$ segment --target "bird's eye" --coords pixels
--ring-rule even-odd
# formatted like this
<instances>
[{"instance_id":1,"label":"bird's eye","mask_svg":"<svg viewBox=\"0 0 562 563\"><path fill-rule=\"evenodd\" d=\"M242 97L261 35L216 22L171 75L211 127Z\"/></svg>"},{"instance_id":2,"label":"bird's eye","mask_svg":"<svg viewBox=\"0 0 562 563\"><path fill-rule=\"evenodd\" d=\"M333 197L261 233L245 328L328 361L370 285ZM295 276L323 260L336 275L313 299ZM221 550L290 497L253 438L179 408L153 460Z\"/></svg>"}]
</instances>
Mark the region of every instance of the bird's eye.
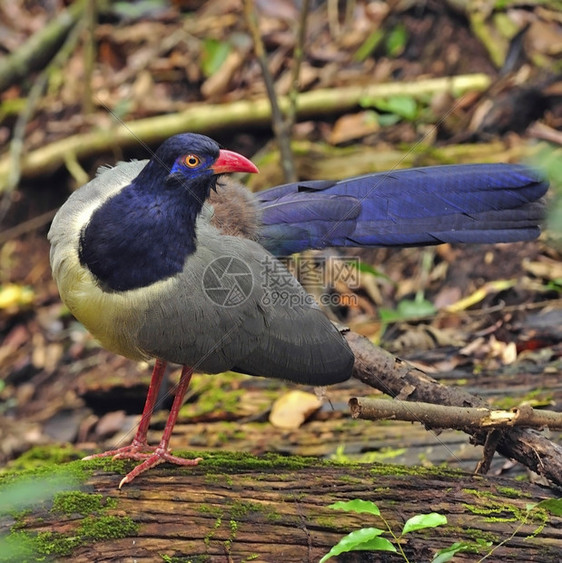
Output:
<instances>
[{"instance_id":1,"label":"bird's eye","mask_svg":"<svg viewBox=\"0 0 562 563\"><path fill-rule=\"evenodd\" d=\"M183 164L188 167L190 168L194 168L198 166L201 162L201 159L197 156L193 154L188 154L183 157Z\"/></svg>"}]
</instances>

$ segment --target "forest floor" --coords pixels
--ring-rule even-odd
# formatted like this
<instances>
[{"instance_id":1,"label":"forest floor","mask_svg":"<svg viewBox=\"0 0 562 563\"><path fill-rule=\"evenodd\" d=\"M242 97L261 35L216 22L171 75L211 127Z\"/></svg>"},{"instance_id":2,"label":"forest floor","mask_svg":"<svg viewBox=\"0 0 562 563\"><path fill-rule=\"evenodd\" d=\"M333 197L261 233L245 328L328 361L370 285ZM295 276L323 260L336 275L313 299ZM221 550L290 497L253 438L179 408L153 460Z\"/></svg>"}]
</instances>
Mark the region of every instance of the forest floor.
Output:
<instances>
[{"instance_id":1,"label":"forest floor","mask_svg":"<svg viewBox=\"0 0 562 563\"><path fill-rule=\"evenodd\" d=\"M330 90L337 99L348 87L384 83L406 84L446 76L483 74L491 80L488 89L468 90L456 96L445 90L419 96L405 92L389 99L364 99L353 107L334 111L321 107L298 119L293 136L299 178L343 177L395 167L456 162L529 160L540 164L548 138L553 153L562 120L561 87L554 79L562 44L560 14L546 6L524 9L511 8L487 14L455 12L448 3L424 2L405 7L379 2L352 2L354 13L335 16L325 4L310 12L300 88L306 92ZM354 287L337 287L338 293L354 299L327 311L335 319L448 384L461 386L503 409L523 403L560 411L562 403L562 281L560 226L547 226L540 240L491 246L361 250L333 256L358 257L367 267ZM0 466L34 446L67 443L88 452L129 442L139 418L149 380L149 366L125 360L101 349L63 307L51 277L46 232L54 209L101 164L147 156L146 147L138 141L88 149L80 163L59 156L42 168L34 169L34 161L24 162L17 190L3 189L3 208L9 202L0 233ZM123 14L127 2L101 13L93 34L96 46L93 70L87 70L87 34L85 30L62 62L49 69L47 84L25 125L24 149L29 156L74 134L77 139L120 122L131 124L195 107L202 108L265 98L265 89L239 3L221 1L160 3L151 13ZM328 389L323 406L309 414L288 406L287 423L270 422L273 404L290 401L295 386L231 373L214 376L196 374L172 440L172 448L311 455L325 458L458 467L471 471L482 454L459 431L428 432L418 423L352 421L347 405L349 397L377 394L355 379ZM249 184L255 190L284 182L270 127L264 119L250 119L246 128L212 121L202 129L224 145L254 157L263 172ZM290 92L297 13L292 2L260 2L260 28L279 95ZM20 0L0 7L1 49L13 53L57 14ZM32 87L45 70L45 62L31 61L26 77L9 84L0 96L0 141L8 145ZM497 457L491 471L517 477L524 468ZM168 409L178 370L171 370L161 406ZM150 439L157 441L167 413L159 412L155 417ZM164 128L146 141L153 146L171 133ZM89 82L91 107L86 111L85 83ZM3 164L10 163L7 148L1 157Z\"/></svg>"}]
</instances>

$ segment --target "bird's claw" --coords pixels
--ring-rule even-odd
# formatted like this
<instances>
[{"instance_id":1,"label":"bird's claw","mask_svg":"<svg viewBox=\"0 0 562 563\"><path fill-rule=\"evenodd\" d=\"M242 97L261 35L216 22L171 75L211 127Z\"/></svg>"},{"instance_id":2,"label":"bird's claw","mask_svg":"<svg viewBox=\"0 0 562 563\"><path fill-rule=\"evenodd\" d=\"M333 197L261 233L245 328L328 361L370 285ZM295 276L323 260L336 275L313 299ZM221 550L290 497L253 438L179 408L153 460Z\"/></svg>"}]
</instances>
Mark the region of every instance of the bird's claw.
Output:
<instances>
[{"instance_id":1,"label":"bird's claw","mask_svg":"<svg viewBox=\"0 0 562 563\"><path fill-rule=\"evenodd\" d=\"M119 484L119 488L132 481L139 475L147 470L160 464L166 462L182 466L195 466L204 458L187 459L172 455L169 449L165 449L161 445L157 446L150 446L140 443L133 443L131 445L101 453L87 456L81 459L88 460L106 457L111 457L115 459L145 460L138 465L123 478Z\"/></svg>"},{"instance_id":2,"label":"bird's claw","mask_svg":"<svg viewBox=\"0 0 562 563\"><path fill-rule=\"evenodd\" d=\"M142 463L138 465L131 471L120 481L119 488L120 490L123 485L132 481L139 475L147 470L160 464L166 462L182 466L196 466L203 458L188 459L175 456L171 454L171 452L160 447L155 447L153 454L144 454L142 453L132 454L140 457L128 457L131 459L145 459ZM118 458L123 460L123 457Z\"/></svg>"},{"instance_id":3,"label":"bird's claw","mask_svg":"<svg viewBox=\"0 0 562 563\"><path fill-rule=\"evenodd\" d=\"M147 444L134 441L132 444L119 448L100 453L90 455L81 459L86 460L90 460L100 458L111 457L114 459L132 459L136 460L143 459L153 454L147 452L154 452L157 448L157 446L150 446Z\"/></svg>"}]
</instances>

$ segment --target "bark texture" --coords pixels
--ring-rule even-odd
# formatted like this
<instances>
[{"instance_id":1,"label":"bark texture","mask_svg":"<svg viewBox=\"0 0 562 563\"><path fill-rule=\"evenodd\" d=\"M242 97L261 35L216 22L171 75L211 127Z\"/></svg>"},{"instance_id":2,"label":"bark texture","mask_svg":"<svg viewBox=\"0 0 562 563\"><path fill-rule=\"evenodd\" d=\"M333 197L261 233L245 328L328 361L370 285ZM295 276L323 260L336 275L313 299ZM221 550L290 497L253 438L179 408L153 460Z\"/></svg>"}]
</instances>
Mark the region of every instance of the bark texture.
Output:
<instances>
[{"instance_id":1,"label":"bark texture","mask_svg":"<svg viewBox=\"0 0 562 563\"><path fill-rule=\"evenodd\" d=\"M183 560L217 562L241 561L294 562L316 562L347 533L362 527L384 527L383 521L373 516L331 510L328 504L358 498L375 502L397 536L408 518L420 513L439 512L448 518L447 526L407 534L402 546L410 561L429 561L436 551L458 541L469 541L478 553L459 553L454 561L475 561L503 542L489 557L488 561L559 561L562 538L562 520L539 511L518 529L526 514L525 505L552 496L546 489L506 479L472 476L456 471L381 465L333 465L303 458L287 458L271 455L259 458L237 454L210 454L198 467L187 470L166 466L154 469L118 491L117 485L127 464L105 461L105 470L100 469L102 462L73 462L69 465L94 468L75 499L72 491L59 493L55 499L38 504L17 520L16 532L44 538L37 544L52 552L38 554L75 562ZM395 554L355 552L340 557L339 561L403 561ZM483 541L491 542L491 546L477 545ZM108 469L120 465L118 473Z\"/></svg>"}]
</instances>

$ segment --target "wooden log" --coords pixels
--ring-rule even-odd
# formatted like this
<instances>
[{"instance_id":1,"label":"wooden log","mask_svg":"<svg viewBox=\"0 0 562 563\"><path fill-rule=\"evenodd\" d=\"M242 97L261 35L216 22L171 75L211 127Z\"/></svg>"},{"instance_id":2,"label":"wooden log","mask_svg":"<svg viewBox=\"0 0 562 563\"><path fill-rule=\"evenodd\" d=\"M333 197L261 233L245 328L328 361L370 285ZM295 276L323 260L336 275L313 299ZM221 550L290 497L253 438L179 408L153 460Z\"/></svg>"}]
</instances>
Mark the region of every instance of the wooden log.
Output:
<instances>
[{"instance_id":1,"label":"wooden log","mask_svg":"<svg viewBox=\"0 0 562 563\"><path fill-rule=\"evenodd\" d=\"M363 527L386 527L378 517L332 510L329 504L358 498L375 502L397 536L406 520L415 514L437 512L447 517L447 525L406 535L401 544L410 561L430 561L435 552L458 541L468 542L473 550L457 554L454 561L475 561L496 547L489 561L559 561L562 538L562 519L539 510L526 519L526 505L554 496L547 489L507 479L476 476L440 468L414 468L377 464L336 464L305 458L270 455L258 457L234 453L203 454L205 460L195 468L158 467L119 490L116 485L132 464L107 460L77 461L44 469L26 476L39 487L43 481L47 489L63 471L62 484L75 480L73 487L38 501L36 492L26 511L0 520L11 532L2 545L2 553L20 561L41 557L78 562L125 560L131 561L182 560L214 562L253 561L316 562L347 533ZM5 476L1 494L18 485L13 475ZM357 552L339 561L365 561L366 553ZM385 554L385 561L400 561L401 557ZM13 552L19 546L28 552Z\"/></svg>"}]
</instances>

